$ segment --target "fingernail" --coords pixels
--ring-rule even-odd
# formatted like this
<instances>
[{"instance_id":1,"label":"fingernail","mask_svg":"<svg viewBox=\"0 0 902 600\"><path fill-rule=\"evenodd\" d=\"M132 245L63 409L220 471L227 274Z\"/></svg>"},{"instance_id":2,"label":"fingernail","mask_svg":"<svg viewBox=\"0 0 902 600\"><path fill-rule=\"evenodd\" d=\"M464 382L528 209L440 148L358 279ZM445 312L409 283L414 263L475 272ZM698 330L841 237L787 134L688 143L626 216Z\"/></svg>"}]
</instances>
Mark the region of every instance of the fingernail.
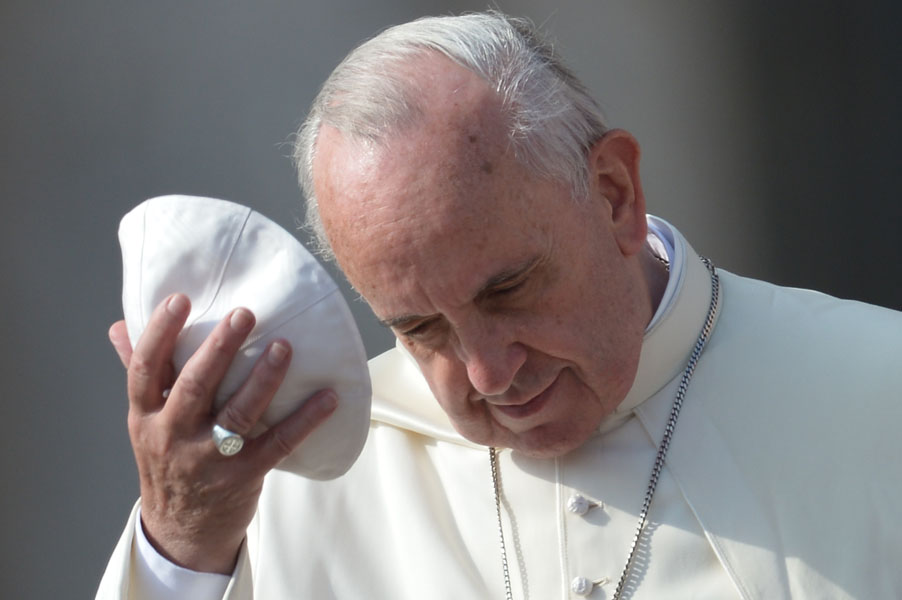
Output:
<instances>
[{"instance_id":1,"label":"fingernail","mask_svg":"<svg viewBox=\"0 0 902 600\"><path fill-rule=\"evenodd\" d=\"M166 307L167 311L174 317L182 317L189 311L190 304L186 296L179 294L174 294L169 300Z\"/></svg>"},{"instance_id":2,"label":"fingernail","mask_svg":"<svg viewBox=\"0 0 902 600\"><path fill-rule=\"evenodd\" d=\"M242 333L248 331L253 325L253 319L251 313L245 309L239 308L232 313L230 320L230 326L234 331Z\"/></svg>"},{"instance_id":3,"label":"fingernail","mask_svg":"<svg viewBox=\"0 0 902 600\"><path fill-rule=\"evenodd\" d=\"M277 367L283 364L287 357L289 352L288 346L284 343L280 341L276 341L271 345L267 354L267 359L271 366Z\"/></svg>"}]
</instances>

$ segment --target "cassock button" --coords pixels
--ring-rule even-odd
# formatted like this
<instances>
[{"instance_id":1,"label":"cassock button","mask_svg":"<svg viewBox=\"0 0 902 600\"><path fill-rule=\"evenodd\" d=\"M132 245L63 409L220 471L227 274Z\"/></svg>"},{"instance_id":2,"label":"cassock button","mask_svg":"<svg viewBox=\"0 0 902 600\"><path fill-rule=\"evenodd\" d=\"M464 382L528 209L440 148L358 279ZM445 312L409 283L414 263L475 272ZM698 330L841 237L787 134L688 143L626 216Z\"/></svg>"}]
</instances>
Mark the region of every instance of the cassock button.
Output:
<instances>
[{"instance_id":1,"label":"cassock button","mask_svg":"<svg viewBox=\"0 0 902 600\"><path fill-rule=\"evenodd\" d=\"M572 579L570 587L572 592L580 596L587 596L592 593L595 585L592 581L585 577L579 576Z\"/></svg>"},{"instance_id":2,"label":"cassock button","mask_svg":"<svg viewBox=\"0 0 902 600\"><path fill-rule=\"evenodd\" d=\"M590 503L583 495L575 494L570 496L567 502L567 510L570 512L581 516L586 514L590 507Z\"/></svg>"}]
</instances>

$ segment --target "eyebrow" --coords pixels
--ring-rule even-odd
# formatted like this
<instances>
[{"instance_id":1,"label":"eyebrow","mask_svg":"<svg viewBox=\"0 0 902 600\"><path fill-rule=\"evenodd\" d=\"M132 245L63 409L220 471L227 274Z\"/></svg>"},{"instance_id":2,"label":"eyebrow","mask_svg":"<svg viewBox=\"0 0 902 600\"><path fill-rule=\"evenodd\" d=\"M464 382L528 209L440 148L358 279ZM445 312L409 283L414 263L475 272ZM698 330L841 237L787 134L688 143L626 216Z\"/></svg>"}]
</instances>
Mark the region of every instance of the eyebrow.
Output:
<instances>
[{"instance_id":1,"label":"eyebrow","mask_svg":"<svg viewBox=\"0 0 902 600\"><path fill-rule=\"evenodd\" d=\"M478 300L483 298L495 290L517 280L535 268L542 260L542 256L535 256L518 265L504 270L488 278L473 297ZM389 328L395 328L413 322L429 319L432 315L416 315L410 314L387 319L379 319L380 324Z\"/></svg>"}]
</instances>

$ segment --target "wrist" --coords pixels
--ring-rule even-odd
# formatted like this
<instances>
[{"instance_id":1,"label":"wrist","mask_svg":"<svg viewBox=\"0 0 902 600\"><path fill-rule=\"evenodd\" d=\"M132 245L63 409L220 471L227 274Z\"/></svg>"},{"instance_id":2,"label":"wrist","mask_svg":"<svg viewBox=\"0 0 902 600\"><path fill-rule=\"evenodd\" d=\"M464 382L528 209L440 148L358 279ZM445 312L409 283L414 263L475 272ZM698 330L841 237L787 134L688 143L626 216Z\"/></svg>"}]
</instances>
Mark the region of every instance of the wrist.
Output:
<instances>
[{"instance_id":1,"label":"wrist","mask_svg":"<svg viewBox=\"0 0 902 600\"><path fill-rule=\"evenodd\" d=\"M181 528L176 532L167 531L169 528L153 527L142 514L140 524L146 540L159 555L179 567L201 573L229 575L233 572L244 540L243 536L233 540L221 539L213 540L196 534L186 536L185 532L191 529Z\"/></svg>"},{"instance_id":2,"label":"wrist","mask_svg":"<svg viewBox=\"0 0 902 600\"><path fill-rule=\"evenodd\" d=\"M134 547L135 554L132 587L138 597L162 600L176 600L186 598L194 600L217 600L222 599L231 579L229 575L199 572L180 567L163 557L149 542L139 519L133 525L135 542Z\"/></svg>"}]
</instances>

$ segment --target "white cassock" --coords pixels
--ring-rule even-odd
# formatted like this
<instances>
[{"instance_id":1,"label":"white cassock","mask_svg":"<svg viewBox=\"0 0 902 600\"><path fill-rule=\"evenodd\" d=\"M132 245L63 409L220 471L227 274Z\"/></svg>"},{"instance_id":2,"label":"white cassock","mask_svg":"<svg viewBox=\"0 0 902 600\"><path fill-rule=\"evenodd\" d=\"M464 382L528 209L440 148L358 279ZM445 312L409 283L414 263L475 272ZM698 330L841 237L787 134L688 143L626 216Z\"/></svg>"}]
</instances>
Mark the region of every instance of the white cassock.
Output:
<instances>
[{"instance_id":1,"label":"white cassock","mask_svg":"<svg viewBox=\"0 0 902 600\"><path fill-rule=\"evenodd\" d=\"M902 416L902 313L806 291L783 288L721 272L721 301L716 325L689 387L627 589L633 599L690 598L902 598L902 472L898 436ZM257 514L224 597L230 599L491 599L505 596L488 449L467 442L454 431L413 362L396 348L370 361L375 399L369 436L360 458L344 477L322 483L275 470L267 478ZM584 446L556 460L536 460L505 450L500 453L501 502L513 598L537 600L580 598L570 587L579 576L598 583L587 597L610 599L626 559L655 457L680 379L709 307L712 283L705 267L677 230L654 218L652 222L672 242L670 296L645 336L637 377L625 401ZM97 598L142 598L135 585L134 512L106 571Z\"/></svg>"}]
</instances>

